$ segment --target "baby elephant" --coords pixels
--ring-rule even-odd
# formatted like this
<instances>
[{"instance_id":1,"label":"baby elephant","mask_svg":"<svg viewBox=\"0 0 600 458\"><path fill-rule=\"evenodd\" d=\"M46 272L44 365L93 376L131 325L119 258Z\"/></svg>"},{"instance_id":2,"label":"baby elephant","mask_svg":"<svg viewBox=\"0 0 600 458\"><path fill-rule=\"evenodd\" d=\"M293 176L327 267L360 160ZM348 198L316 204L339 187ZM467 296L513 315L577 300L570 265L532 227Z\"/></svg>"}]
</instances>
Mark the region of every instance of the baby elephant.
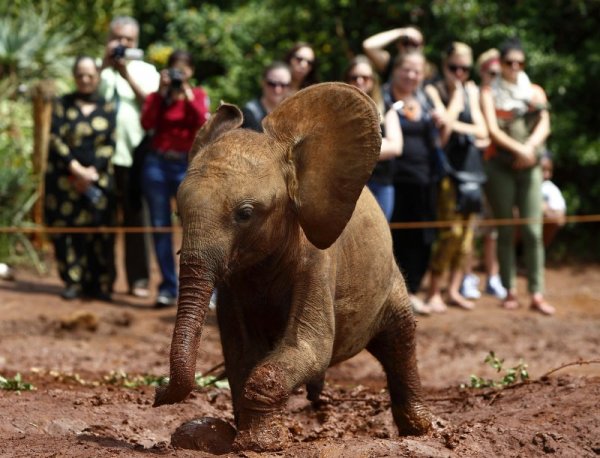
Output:
<instances>
[{"instance_id":1,"label":"baby elephant","mask_svg":"<svg viewBox=\"0 0 600 458\"><path fill-rule=\"evenodd\" d=\"M393 257L390 229L376 201L365 186L379 155L381 141L378 112L372 101L360 91L342 83L326 83L306 88L288 99L263 120L264 134L240 128L243 118L237 106L223 104L199 133L191 150L188 173L178 191L177 202L183 227L178 308L171 346L169 386L157 389L154 406L182 401L194 388L198 344L213 289L218 288L217 314L228 379L230 383L237 434L233 445L236 450L274 451L285 447L290 439L282 419L290 393L299 386L307 383L309 400L318 401L326 369L367 349L380 361L387 375L394 419L401 435L418 435L429 431L432 417L422 401L415 346L415 323L404 282Z\"/></svg>"}]
</instances>

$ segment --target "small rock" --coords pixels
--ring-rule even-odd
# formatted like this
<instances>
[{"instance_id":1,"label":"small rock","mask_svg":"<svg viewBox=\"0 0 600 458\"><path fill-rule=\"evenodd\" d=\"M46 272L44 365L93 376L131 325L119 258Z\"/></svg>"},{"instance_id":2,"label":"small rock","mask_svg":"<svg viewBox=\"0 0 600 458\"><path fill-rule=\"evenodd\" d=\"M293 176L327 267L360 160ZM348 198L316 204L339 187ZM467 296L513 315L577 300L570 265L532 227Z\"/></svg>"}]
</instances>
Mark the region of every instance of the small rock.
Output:
<instances>
[{"instance_id":1,"label":"small rock","mask_svg":"<svg viewBox=\"0 0 600 458\"><path fill-rule=\"evenodd\" d=\"M185 423L177 428L171 437L171 446L179 448L197 450L218 455L229 453L232 451L232 444L236 434L236 430L228 423L219 419L208 417L203 417Z\"/></svg>"},{"instance_id":2,"label":"small rock","mask_svg":"<svg viewBox=\"0 0 600 458\"><path fill-rule=\"evenodd\" d=\"M54 436L61 436L75 433L76 434L81 433L87 427L86 423L80 420L75 420L64 418L60 418L52 421L46 426L45 430L49 435Z\"/></svg>"}]
</instances>

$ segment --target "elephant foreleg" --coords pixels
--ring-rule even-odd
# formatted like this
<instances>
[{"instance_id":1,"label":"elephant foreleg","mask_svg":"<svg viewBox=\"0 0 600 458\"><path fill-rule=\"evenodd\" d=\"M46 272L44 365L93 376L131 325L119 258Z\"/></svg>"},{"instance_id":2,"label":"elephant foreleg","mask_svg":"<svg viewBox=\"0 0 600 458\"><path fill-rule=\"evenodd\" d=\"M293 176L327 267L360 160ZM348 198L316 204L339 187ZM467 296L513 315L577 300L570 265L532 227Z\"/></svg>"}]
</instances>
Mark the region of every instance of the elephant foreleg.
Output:
<instances>
[{"instance_id":1,"label":"elephant foreleg","mask_svg":"<svg viewBox=\"0 0 600 458\"><path fill-rule=\"evenodd\" d=\"M234 443L234 449L240 450L271 451L279 450L285 447L290 440L290 435L283 421L283 415L289 396L290 391L285 382L285 375L280 367L273 364L267 363L260 366L254 370L244 386L237 414L238 433Z\"/></svg>"},{"instance_id":2,"label":"elephant foreleg","mask_svg":"<svg viewBox=\"0 0 600 458\"><path fill-rule=\"evenodd\" d=\"M283 416L290 394L294 388L304 383L321 379L330 362L333 343L331 330L332 326L326 325L321 328L327 331L317 333L314 326L304 327L298 324L303 320L297 319L292 322L296 328L285 335L294 335L294 339L282 339L280 345L263 360L252 372L244 385L238 411L238 433L233 447L239 450L247 449L265 451L272 451L284 448L289 440L289 433L283 422Z\"/></svg>"}]
</instances>

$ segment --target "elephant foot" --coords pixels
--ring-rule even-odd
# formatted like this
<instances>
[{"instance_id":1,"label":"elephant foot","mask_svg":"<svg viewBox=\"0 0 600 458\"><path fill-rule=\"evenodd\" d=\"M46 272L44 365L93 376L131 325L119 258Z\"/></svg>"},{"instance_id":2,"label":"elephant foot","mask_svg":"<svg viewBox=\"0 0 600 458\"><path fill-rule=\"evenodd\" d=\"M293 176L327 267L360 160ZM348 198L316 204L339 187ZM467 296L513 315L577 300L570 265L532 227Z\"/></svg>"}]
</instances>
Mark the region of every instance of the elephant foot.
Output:
<instances>
[{"instance_id":1,"label":"elephant foot","mask_svg":"<svg viewBox=\"0 0 600 458\"><path fill-rule=\"evenodd\" d=\"M291 436L289 430L284 426L281 413L267 416L262 415L251 422L251 427L247 429L238 431L238 433L233 444L233 451L249 450L257 452L275 452L286 448L291 441Z\"/></svg>"},{"instance_id":2,"label":"elephant foot","mask_svg":"<svg viewBox=\"0 0 600 458\"><path fill-rule=\"evenodd\" d=\"M237 418L238 432L233 445L234 450L271 451L277 451L286 447L290 441L290 431L284 426L283 415L289 395L284 383L285 377L282 369L272 364L265 364L255 369L245 384L242 400Z\"/></svg>"},{"instance_id":3,"label":"elephant foot","mask_svg":"<svg viewBox=\"0 0 600 458\"><path fill-rule=\"evenodd\" d=\"M171 437L171 445L174 447L201 451L215 455L220 455L232 452L232 444L236 434L235 429L228 423L219 419L208 417L202 417L185 423L178 427Z\"/></svg>"},{"instance_id":4,"label":"elephant foot","mask_svg":"<svg viewBox=\"0 0 600 458\"><path fill-rule=\"evenodd\" d=\"M427 408L420 404L407 407L392 406L392 412L394 420L398 428L399 434L403 436L423 435L430 431L432 428L433 417Z\"/></svg>"}]
</instances>

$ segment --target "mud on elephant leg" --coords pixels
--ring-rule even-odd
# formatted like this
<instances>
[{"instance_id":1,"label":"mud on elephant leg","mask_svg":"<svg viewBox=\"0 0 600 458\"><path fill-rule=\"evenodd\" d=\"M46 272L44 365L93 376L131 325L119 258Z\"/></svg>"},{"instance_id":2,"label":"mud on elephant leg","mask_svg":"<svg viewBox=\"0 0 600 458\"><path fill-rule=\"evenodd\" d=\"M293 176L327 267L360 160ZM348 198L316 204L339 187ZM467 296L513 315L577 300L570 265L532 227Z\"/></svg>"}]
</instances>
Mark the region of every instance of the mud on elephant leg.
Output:
<instances>
[{"instance_id":1,"label":"mud on elephant leg","mask_svg":"<svg viewBox=\"0 0 600 458\"><path fill-rule=\"evenodd\" d=\"M416 325L407 296L398 294L390 297L390 305L384 329L372 339L367 348L381 363L385 371L391 399L393 417L400 435L422 435L429 431L432 425L432 415L422 401L421 387L416 360L416 350L415 333Z\"/></svg>"},{"instance_id":2,"label":"mud on elephant leg","mask_svg":"<svg viewBox=\"0 0 600 458\"><path fill-rule=\"evenodd\" d=\"M233 445L234 450L275 451L285 448L290 441L290 434L283 421L283 415L289 396L289 391L286 385L283 370L276 365L267 363L256 368L247 380L243 389L243 393L238 410L238 433Z\"/></svg>"}]
</instances>

